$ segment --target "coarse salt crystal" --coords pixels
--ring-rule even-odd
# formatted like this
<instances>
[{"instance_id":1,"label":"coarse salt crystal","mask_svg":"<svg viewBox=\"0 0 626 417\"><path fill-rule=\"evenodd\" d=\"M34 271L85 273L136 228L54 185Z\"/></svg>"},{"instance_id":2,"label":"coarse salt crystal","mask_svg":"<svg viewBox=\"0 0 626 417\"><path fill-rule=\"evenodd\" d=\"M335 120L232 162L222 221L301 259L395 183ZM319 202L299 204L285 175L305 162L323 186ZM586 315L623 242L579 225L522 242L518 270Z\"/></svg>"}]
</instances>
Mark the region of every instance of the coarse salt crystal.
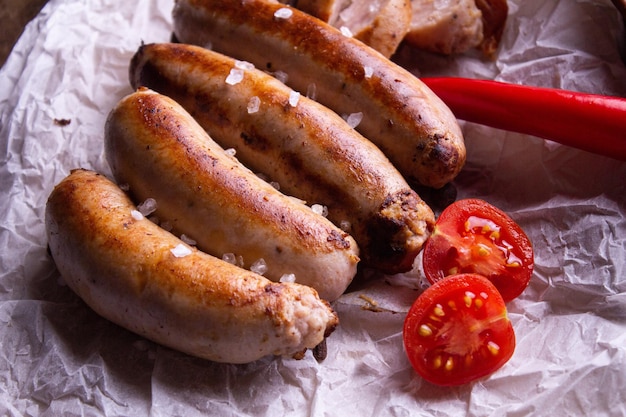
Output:
<instances>
[{"instance_id":1,"label":"coarse salt crystal","mask_svg":"<svg viewBox=\"0 0 626 417\"><path fill-rule=\"evenodd\" d=\"M255 175L262 180L266 182L270 181L269 180L269 177L265 174L261 172L259 172L255 173Z\"/></svg>"},{"instance_id":2,"label":"coarse salt crystal","mask_svg":"<svg viewBox=\"0 0 626 417\"><path fill-rule=\"evenodd\" d=\"M288 80L288 75L286 72L282 71L278 70L280 71L277 71L272 74L273 76L284 84L286 84Z\"/></svg>"},{"instance_id":3,"label":"coarse salt crystal","mask_svg":"<svg viewBox=\"0 0 626 417\"><path fill-rule=\"evenodd\" d=\"M243 257L239 255L240 256L238 256L233 253L226 253L222 255L222 260L231 264L241 267L243 267Z\"/></svg>"},{"instance_id":4,"label":"coarse salt crystal","mask_svg":"<svg viewBox=\"0 0 626 417\"><path fill-rule=\"evenodd\" d=\"M136 220L142 220L144 217L142 213L140 211L136 210L133 209L131 212L131 216Z\"/></svg>"},{"instance_id":5,"label":"coarse salt crystal","mask_svg":"<svg viewBox=\"0 0 626 417\"><path fill-rule=\"evenodd\" d=\"M258 96L254 96L252 97L251 97L247 105L247 111L250 115L259 111L260 107L261 100Z\"/></svg>"},{"instance_id":6,"label":"coarse salt crystal","mask_svg":"<svg viewBox=\"0 0 626 417\"><path fill-rule=\"evenodd\" d=\"M351 31L348 27L344 26L341 26L340 30L343 35L347 37L353 37L353 35Z\"/></svg>"},{"instance_id":7,"label":"coarse salt crystal","mask_svg":"<svg viewBox=\"0 0 626 417\"><path fill-rule=\"evenodd\" d=\"M290 93L289 99L289 103L292 107L296 107L300 98L300 93L292 90Z\"/></svg>"},{"instance_id":8,"label":"coarse salt crystal","mask_svg":"<svg viewBox=\"0 0 626 417\"><path fill-rule=\"evenodd\" d=\"M180 237L181 240L185 243L192 246L196 245L197 242L195 240L184 234L183 233Z\"/></svg>"},{"instance_id":9,"label":"coarse salt crystal","mask_svg":"<svg viewBox=\"0 0 626 417\"><path fill-rule=\"evenodd\" d=\"M164 221L160 223L160 227L166 231L170 232L173 228L173 225L168 221Z\"/></svg>"},{"instance_id":10,"label":"coarse salt crystal","mask_svg":"<svg viewBox=\"0 0 626 417\"><path fill-rule=\"evenodd\" d=\"M235 62L235 67L239 69L246 70L251 70L255 68L254 64L251 63L247 61L243 61L237 60Z\"/></svg>"},{"instance_id":11,"label":"coarse salt crystal","mask_svg":"<svg viewBox=\"0 0 626 417\"><path fill-rule=\"evenodd\" d=\"M234 264L235 264L236 260L235 254L233 253L226 253L222 255L222 260L229 263Z\"/></svg>"},{"instance_id":12,"label":"coarse salt crystal","mask_svg":"<svg viewBox=\"0 0 626 417\"><path fill-rule=\"evenodd\" d=\"M361 123L363 117L363 113L362 112L359 112L350 114L346 117L346 121L350 127L355 128Z\"/></svg>"},{"instance_id":13,"label":"coarse salt crystal","mask_svg":"<svg viewBox=\"0 0 626 417\"><path fill-rule=\"evenodd\" d=\"M233 148L229 148L224 150L224 152L228 155L234 157L236 154L236 150Z\"/></svg>"},{"instance_id":14,"label":"coarse salt crystal","mask_svg":"<svg viewBox=\"0 0 626 417\"><path fill-rule=\"evenodd\" d=\"M307 86L307 88L306 97L310 99L315 100L317 95L317 87L315 83L312 83Z\"/></svg>"},{"instance_id":15,"label":"coarse salt crystal","mask_svg":"<svg viewBox=\"0 0 626 417\"><path fill-rule=\"evenodd\" d=\"M123 183L125 184L120 184L119 187L121 190L126 192L130 190L130 187L128 183Z\"/></svg>"},{"instance_id":16,"label":"coarse salt crystal","mask_svg":"<svg viewBox=\"0 0 626 417\"><path fill-rule=\"evenodd\" d=\"M252 263L250 267L250 271L260 275L262 275L266 273L268 269L267 265L264 259L260 258Z\"/></svg>"},{"instance_id":17,"label":"coarse salt crystal","mask_svg":"<svg viewBox=\"0 0 626 417\"><path fill-rule=\"evenodd\" d=\"M182 243L180 243L175 247L171 249L170 250L170 251L175 257L180 258L190 255L192 251L189 247Z\"/></svg>"},{"instance_id":18,"label":"coarse salt crystal","mask_svg":"<svg viewBox=\"0 0 626 417\"><path fill-rule=\"evenodd\" d=\"M157 210L157 203L155 199L153 198L147 198L146 200L137 206L138 211L144 216L148 216Z\"/></svg>"},{"instance_id":19,"label":"coarse salt crystal","mask_svg":"<svg viewBox=\"0 0 626 417\"><path fill-rule=\"evenodd\" d=\"M280 190L280 184L278 182L272 181L271 180L270 185L277 190Z\"/></svg>"},{"instance_id":20,"label":"coarse salt crystal","mask_svg":"<svg viewBox=\"0 0 626 417\"><path fill-rule=\"evenodd\" d=\"M293 12L290 8L284 7L279 9L274 13L274 17L278 18L279 19L286 19L290 18L293 14Z\"/></svg>"},{"instance_id":21,"label":"coarse salt crystal","mask_svg":"<svg viewBox=\"0 0 626 417\"><path fill-rule=\"evenodd\" d=\"M342 220L341 222L340 220L340 229L346 232L350 231L351 227L351 225L350 221L346 220Z\"/></svg>"},{"instance_id":22,"label":"coarse salt crystal","mask_svg":"<svg viewBox=\"0 0 626 417\"><path fill-rule=\"evenodd\" d=\"M325 217L328 215L328 210L326 206L319 204L313 204L311 207L312 210L317 214L321 215Z\"/></svg>"},{"instance_id":23,"label":"coarse salt crystal","mask_svg":"<svg viewBox=\"0 0 626 417\"><path fill-rule=\"evenodd\" d=\"M227 77L225 82L230 85L235 85L239 83L243 80L244 75L244 71L242 69L236 68L232 68L229 73Z\"/></svg>"},{"instance_id":24,"label":"coarse salt crystal","mask_svg":"<svg viewBox=\"0 0 626 417\"><path fill-rule=\"evenodd\" d=\"M364 69L364 74L365 78L369 79L370 78L373 76L373 68L368 66L365 66Z\"/></svg>"},{"instance_id":25,"label":"coarse salt crystal","mask_svg":"<svg viewBox=\"0 0 626 417\"><path fill-rule=\"evenodd\" d=\"M296 282L296 278L295 274L291 273L287 273L289 274L284 274L280 277L279 282L288 282L292 283Z\"/></svg>"}]
</instances>

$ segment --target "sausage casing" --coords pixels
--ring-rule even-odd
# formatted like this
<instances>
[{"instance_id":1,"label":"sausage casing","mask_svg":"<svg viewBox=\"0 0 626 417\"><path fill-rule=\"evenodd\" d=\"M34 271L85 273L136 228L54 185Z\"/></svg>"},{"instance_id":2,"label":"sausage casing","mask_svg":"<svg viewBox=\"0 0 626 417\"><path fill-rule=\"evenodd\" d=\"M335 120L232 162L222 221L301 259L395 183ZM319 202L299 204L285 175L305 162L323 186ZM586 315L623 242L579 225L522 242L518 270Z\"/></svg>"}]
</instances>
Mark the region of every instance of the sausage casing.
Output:
<instances>
[{"instance_id":1,"label":"sausage casing","mask_svg":"<svg viewBox=\"0 0 626 417\"><path fill-rule=\"evenodd\" d=\"M277 2L265 0L177 0L173 10L174 36L179 42L199 45L253 64L258 68L274 72L280 71L288 75L286 84L303 94L314 85L316 100L340 114L363 113L363 119L357 129L381 149L409 182L439 188L454 179L465 163L466 153L462 132L456 119L448 107L423 83L411 73L357 40L344 36L340 31L305 13Z\"/></svg>"},{"instance_id":2,"label":"sausage casing","mask_svg":"<svg viewBox=\"0 0 626 417\"><path fill-rule=\"evenodd\" d=\"M57 185L51 193L46 206L46 227L50 252L65 282L98 314L123 327L156 342L192 355L219 362L240 363L250 362L268 355L299 355L304 349L316 347L338 324L338 318L326 301L320 299L313 288L293 283L274 283L261 276L206 254L187 245L146 218L138 215L135 206L126 194L110 180L96 172L80 169L74 171Z\"/></svg>"},{"instance_id":3,"label":"sausage casing","mask_svg":"<svg viewBox=\"0 0 626 417\"><path fill-rule=\"evenodd\" d=\"M242 257L247 268L262 258L268 268L264 275L275 281L291 274L295 275L296 282L314 287L322 297L332 302L344 292L356 273L356 266L359 260L357 243L351 236L298 200L285 195L245 167L216 143L180 105L170 98L148 89L143 88L121 99L110 113L105 126L105 154L117 183L128 185L130 193L138 204L149 198L156 200L157 208L155 214L159 219L168 221L176 235L185 235L195 241L199 249L218 257L231 254Z\"/></svg>"},{"instance_id":4,"label":"sausage casing","mask_svg":"<svg viewBox=\"0 0 626 417\"><path fill-rule=\"evenodd\" d=\"M318 103L305 97L298 97L293 103L293 90L266 73L218 53L197 46L170 43L142 45L132 59L130 70L131 85L135 88L145 86L171 97L184 107L221 147L235 149L237 157L245 166L268 176L280 185L280 190L309 202L325 205L328 209L328 218L348 231L357 241L364 264L387 273L403 272L411 268L415 257L429 235L434 223L433 212L410 187L402 176L381 151L352 128L340 116ZM236 82L227 80L236 76Z\"/></svg>"}]
</instances>

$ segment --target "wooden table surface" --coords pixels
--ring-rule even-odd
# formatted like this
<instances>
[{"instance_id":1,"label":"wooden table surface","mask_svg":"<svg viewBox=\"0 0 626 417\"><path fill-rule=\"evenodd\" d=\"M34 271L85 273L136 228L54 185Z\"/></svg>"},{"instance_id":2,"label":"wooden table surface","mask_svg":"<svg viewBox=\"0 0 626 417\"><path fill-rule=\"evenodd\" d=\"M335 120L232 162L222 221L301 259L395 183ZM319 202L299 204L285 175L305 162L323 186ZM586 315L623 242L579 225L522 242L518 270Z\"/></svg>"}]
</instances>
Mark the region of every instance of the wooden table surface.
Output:
<instances>
[{"instance_id":1,"label":"wooden table surface","mask_svg":"<svg viewBox=\"0 0 626 417\"><path fill-rule=\"evenodd\" d=\"M0 0L0 67L4 64L14 45L23 31L26 24L35 17L44 5L47 0Z\"/></svg>"}]
</instances>

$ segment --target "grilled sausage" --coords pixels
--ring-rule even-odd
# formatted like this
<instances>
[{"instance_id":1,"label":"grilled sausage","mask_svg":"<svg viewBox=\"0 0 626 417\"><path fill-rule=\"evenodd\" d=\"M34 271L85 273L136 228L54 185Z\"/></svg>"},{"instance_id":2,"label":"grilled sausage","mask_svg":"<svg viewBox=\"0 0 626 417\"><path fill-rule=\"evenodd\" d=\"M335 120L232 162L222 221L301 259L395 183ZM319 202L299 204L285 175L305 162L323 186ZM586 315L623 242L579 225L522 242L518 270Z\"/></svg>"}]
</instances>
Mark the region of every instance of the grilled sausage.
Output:
<instances>
[{"instance_id":1,"label":"grilled sausage","mask_svg":"<svg viewBox=\"0 0 626 417\"><path fill-rule=\"evenodd\" d=\"M281 71L288 75L287 84L304 95L310 86L315 86L317 100L339 114L363 113L363 119L357 128L362 134L378 146L411 184L418 183L439 189L456 177L465 162L466 154L462 133L456 119L448 107L415 76L356 39L346 37L337 29L305 13L274 1L262 0L176 0L173 12L174 36L179 42L199 45L238 59L251 62L258 68L270 71Z\"/></svg>"},{"instance_id":2,"label":"grilled sausage","mask_svg":"<svg viewBox=\"0 0 626 417\"><path fill-rule=\"evenodd\" d=\"M105 126L105 154L118 184L128 184L130 193L137 203L152 198L157 204L156 216L169 222L175 234L184 235L197 242L198 248L217 257L232 254L242 257L247 268L261 258L267 267L266 276L274 281L293 274L297 282L315 287L322 298L333 301L343 293L355 275L358 258L358 246L351 236L298 200L286 196L244 166L216 143L178 103L165 96L144 88L123 98L110 113Z\"/></svg>"},{"instance_id":3,"label":"grilled sausage","mask_svg":"<svg viewBox=\"0 0 626 417\"><path fill-rule=\"evenodd\" d=\"M434 217L432 211L409 186L401 175L379 149L359 134L334 112L307 97L298 97L294 102L292 90L266 73L218 53L197 46L170 43L142 45L131 61L130 75L132 87L145 86L171 97L184 107L221 147L235 149L237 157L243 164L257 172L261 172L280 185L280 190L304 200L327 206L329 219L349 232L357 241L363 263L386 273L402 272L412 268L413 261L433 227Z\"/></svg>"},{"instance_id":4,"label":"grilled sausage","mask_svg":"<svg viewBox=\"0 0 626 417\"><path fill-rule=\"evenodd\" d=\"M301 355L303 350L317 346L338 325L338 319L326 301L320 299L313 288L293 283L274 283L261 276L211 256L191 247L138 213L136 207L122 190L109 179L92 171L79 169L74 171L57 185L50 195L46 208L46 226L50 252L64 280L93 310L110 321L156 342L188 354L215 361L231 363L245 363L270 355Z\"/></svg>"},{"instance_id":5,"label":"grilled sausage","mask_svg":"<svg viewBox=\"0 0 626 417\"><path fill-rule=\"evenodd\" d=\"M297 0L293 5L303 11L321 19L335 27L343 30L348 29L353 36L378 51L386 57L390 57L394 54L410 28L412 13L411 1L407 0L377 0L373 1L355 0Z\"/></svg>"}]
</instances>

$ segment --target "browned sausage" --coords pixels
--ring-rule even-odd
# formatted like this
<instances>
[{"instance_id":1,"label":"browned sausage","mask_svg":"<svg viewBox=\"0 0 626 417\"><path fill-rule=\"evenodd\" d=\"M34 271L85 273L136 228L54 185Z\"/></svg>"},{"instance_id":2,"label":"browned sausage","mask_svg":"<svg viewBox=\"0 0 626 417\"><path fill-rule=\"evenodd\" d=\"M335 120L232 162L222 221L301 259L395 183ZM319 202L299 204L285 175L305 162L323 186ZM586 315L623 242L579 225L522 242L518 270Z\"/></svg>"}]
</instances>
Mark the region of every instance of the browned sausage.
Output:
<instances>
[{"instance_id":1,"label":"browned sausage","mask_svg":"<svg viewBox=\"0 0 626 417\"><path fill-rule=\"evenodd\" d=\"M174 34L178 41L203 46L232 57L253 63L257 68L270 71L281 71L288 75L286 82L290 87L304 94L314 86L316 99L339 114L363 113L363 118L357 129L380 148L410 183L418 182L427 186L438 188L453 180L465 163L466 153L462 134L456 119L448 107L414 75L357 40L343 35L340 31L305 13L280 3L266 0L176 0L173 12Z\"/></svg>"},{"instance_id":2,"label":"browned sausage","mask_svg":"<svg viewBox=\"0 0 626 417\"><path fill-rule=\"evenodd\" d=\"M359 134L334 112L308 98L295 96L293 90L267 74L247 64L197 46L170 43L142 45L133 58L130 71L131 83L134 87L145 86L176 99L222 147L234 149L239 160L254 171L263 173L279 184L281 191L312 203L324 205L328 210L328 218L348 231L356 239L364 263L387 273L394 273L409 270L435 222L432 211L409 186L401 175L379 149Z\"/></svg>"},{"instance_id":3,"label":"browned sausage","mask_svg":"<svg viewBox=\"0 0 626 417\"><path fill-rule=\"evenodd\" d=\"M321 300L313 288L293 283L274 283L260 276L208 255L188 245L139 214L135 206L122 190L110 180L92 171L75 170L53 189L46 207L46 225L50 251L64 280L94 311L115 323L156 342L189 354L219 362L240 363L253 361L267 355L299 355L303 349L314 348L331 332L339 320L326 301Z\"/></svg>"},{"instance_id":4,"label":"browned sausage","mask_svg":"<svg viewBox=\"0 0 626 417\"><path fill-rule=\"evenodd\" d=\"M275 282L293 274L296 282L314 287L322 297L332 302L343 293L354 277L358 260L358 246L351 236L298 200L286 196L256 175L218 145L178 103L168 97L147 89L141 89L120 100L110 114L105 125L105 154L118 183L128 185L131 194L137 203L152 198L157 204L156 216L168 221L176 235L185 235L195 241L200 249L217 257L232 254L242 257L247 268L261 259L267 267L266 276Z\"/></svg>"}]
</instances>

